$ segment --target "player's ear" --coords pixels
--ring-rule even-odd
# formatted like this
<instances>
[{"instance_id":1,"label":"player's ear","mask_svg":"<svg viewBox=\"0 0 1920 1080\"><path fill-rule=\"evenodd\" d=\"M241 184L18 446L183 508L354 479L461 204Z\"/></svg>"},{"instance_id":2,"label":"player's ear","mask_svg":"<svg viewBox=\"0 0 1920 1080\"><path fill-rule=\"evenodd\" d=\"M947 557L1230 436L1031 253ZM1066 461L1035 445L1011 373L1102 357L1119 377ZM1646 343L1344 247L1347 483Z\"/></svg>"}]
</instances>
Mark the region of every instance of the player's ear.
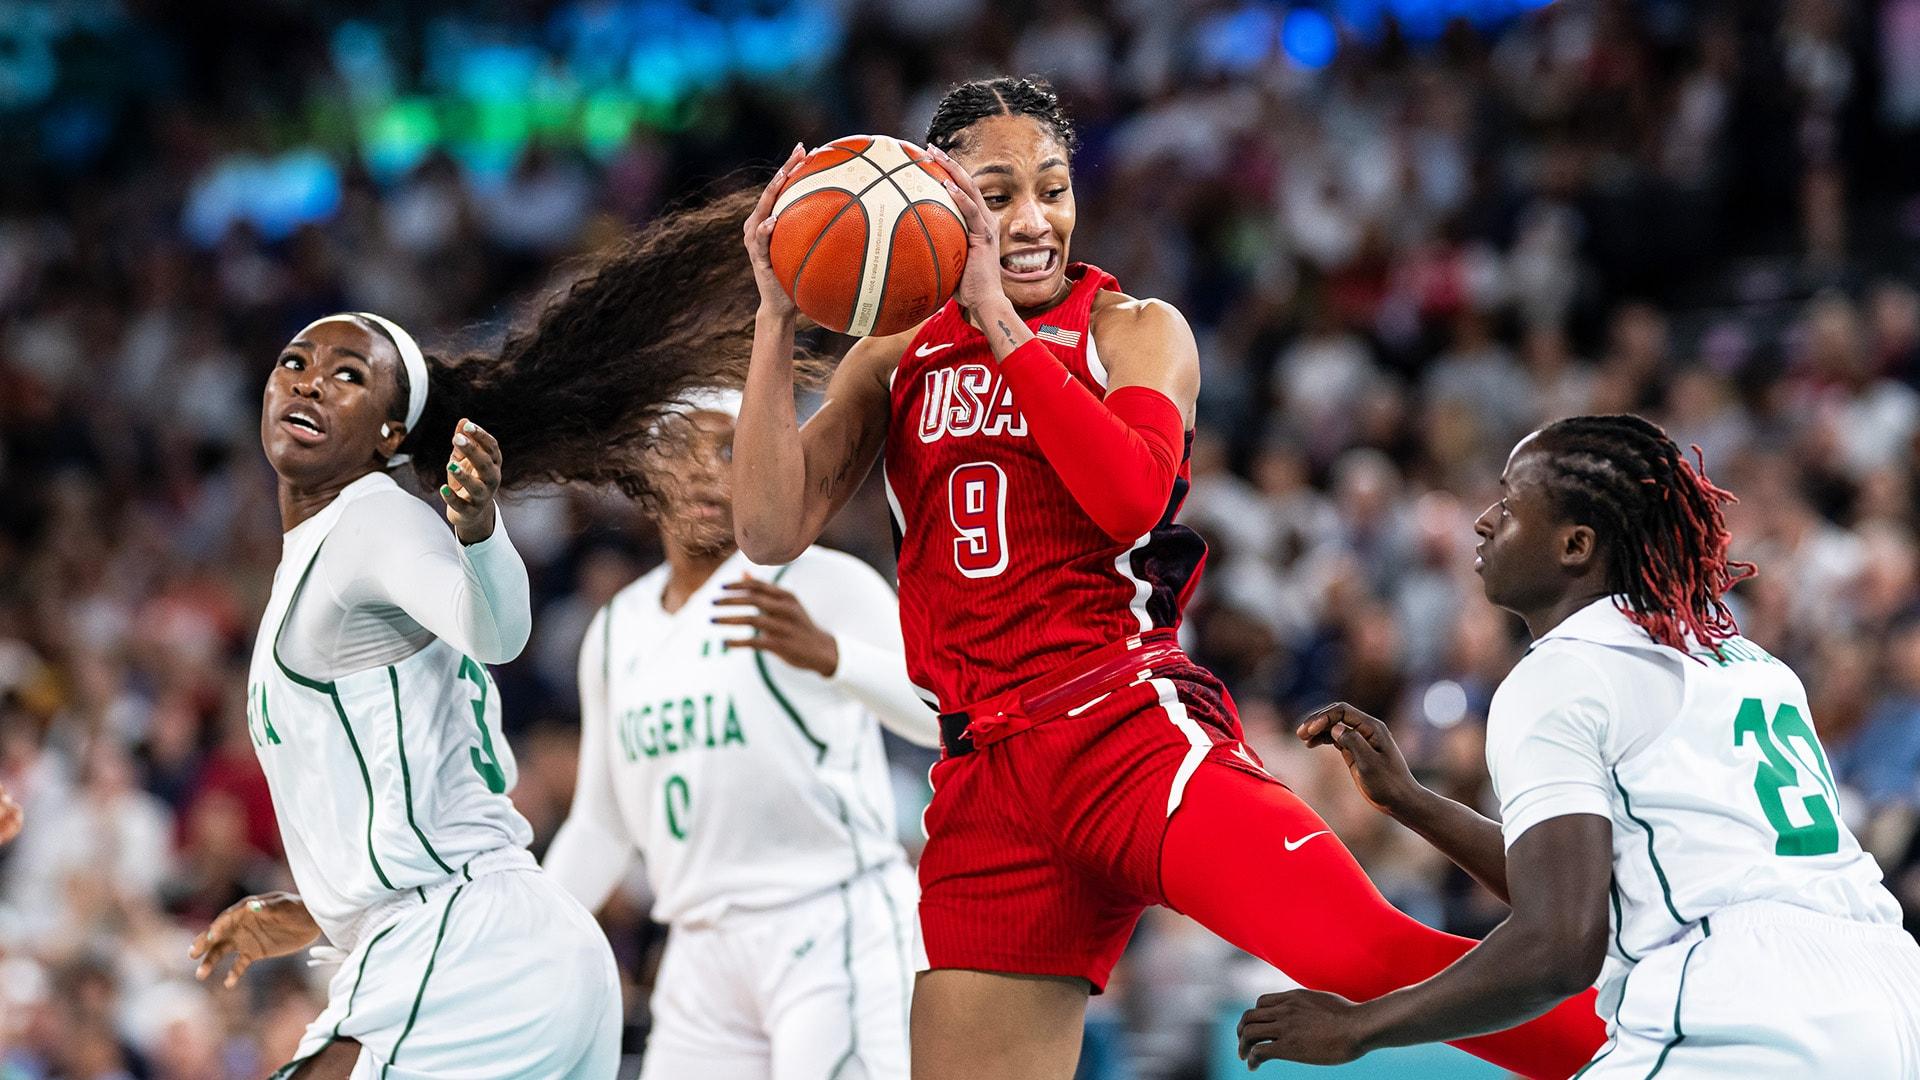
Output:
<instances>
[{"instance_id":1,"label":"player's ear","mask_svg":"<svg viewBox=\"0 0 1920 1080\"><path fill-rule=\"evenodd\" d=\"M1584 571L1597 556L1597 536L1593 528L1587 525L1573 525L1568 527L1563 539L1560 560L1563 567L1576 572Z\"/></svg>"}]
</instances>

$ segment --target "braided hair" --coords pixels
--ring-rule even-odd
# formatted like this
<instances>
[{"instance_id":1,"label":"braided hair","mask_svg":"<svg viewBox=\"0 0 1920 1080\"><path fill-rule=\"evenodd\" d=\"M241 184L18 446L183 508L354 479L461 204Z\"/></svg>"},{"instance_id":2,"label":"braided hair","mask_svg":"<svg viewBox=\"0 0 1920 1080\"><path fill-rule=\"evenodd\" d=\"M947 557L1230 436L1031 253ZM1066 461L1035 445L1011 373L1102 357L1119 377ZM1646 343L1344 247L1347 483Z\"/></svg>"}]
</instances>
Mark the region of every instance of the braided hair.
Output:
<instances>
[{"instance_id":1,"label":"braided hair","mask_svg":"<svg viewBox=\"0 0 1920 1080\"><path fill-rule=\"evenodd\" d=\"M1738 500L1706 478L1699 448L1694 447L1697 469L1659 426L1635 415L1577 416L1553 423L1540 431L1529 449L1545 456L1548 495L1564 519L1592 527L1608 559L1608 589L1619 598L1620 610L1658 642L1685 652L1689 636L1712 650L1739 630L1721 596L1756 571L1754 565L1728 559L1729 538L1722 507Z\"/></svg>"},{"instance_id":2,"label":"braided hair","mask_svg":"<svg viewBox=\"0 0 1920 1080\"><path fill-rule=\"evenodd\" d=\"M995 116L1020 116L1032 119L1048 130L1071 155L1077 148L1077 136L1055 90L1045 78L1034 75L1019 78L1005 77L971 81L955 85L940 99L928 129L925 142L944 151L953 152L962 148L965 131L980 120Z\"/></svg>"}]
</instances>

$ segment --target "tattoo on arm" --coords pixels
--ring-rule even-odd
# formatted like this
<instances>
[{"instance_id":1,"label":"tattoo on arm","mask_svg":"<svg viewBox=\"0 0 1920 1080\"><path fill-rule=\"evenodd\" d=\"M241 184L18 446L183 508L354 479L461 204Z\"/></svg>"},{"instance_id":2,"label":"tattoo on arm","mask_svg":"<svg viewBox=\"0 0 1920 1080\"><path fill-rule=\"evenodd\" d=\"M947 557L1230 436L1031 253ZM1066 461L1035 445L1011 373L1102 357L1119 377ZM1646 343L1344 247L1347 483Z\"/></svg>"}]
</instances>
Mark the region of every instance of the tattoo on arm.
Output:
<instances>
[{"instance_id":1,"label":"tattoo on arm","mask_svg":"<svg viewBox=\"0 0 1920 1080\"><path fill-rule=\"evenodd\" d=\"M1012 345L1014 338L1014 333L1010 326L1003 320L996 320L997 326L1007 344Z\"/></svg>"},{"instance_id":2,"label":"tattoo on arm","mask_svg":"<svg viewBox=\"0 0 1920 1080\"><path fill-rule=\"evenodd\" d=\"M822 496L830 499L849 481L869 457L871 426L866 417L858 417L847 441L847 451L838 466L820 478L816 486L817 492Z\"/></svg>"}]
</instances>

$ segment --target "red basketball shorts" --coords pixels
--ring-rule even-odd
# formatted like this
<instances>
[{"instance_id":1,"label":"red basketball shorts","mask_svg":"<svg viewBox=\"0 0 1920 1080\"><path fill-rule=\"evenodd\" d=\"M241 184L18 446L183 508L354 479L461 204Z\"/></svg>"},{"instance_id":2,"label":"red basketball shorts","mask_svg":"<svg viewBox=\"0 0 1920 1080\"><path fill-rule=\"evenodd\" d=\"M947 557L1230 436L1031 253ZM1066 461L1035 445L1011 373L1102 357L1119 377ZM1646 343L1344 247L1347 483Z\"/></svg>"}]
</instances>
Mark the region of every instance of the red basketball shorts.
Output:
<instances>
[{"instance_id":1,"label":"red basketball shorts","mask_svg":"<svg viewBox=\"0 0 1920 1080\"><path fill-rule=\"evenodd\" d=\"M929 839L920 864L922 926L930 967L1083 978L1101 990L1146 905L1159 904L1184 912L1231 943L1277 966L1304 985L1364 1001L1435 975L1473 947L1474 942L1425 927L1388 904L1323 820L1262 768L1244 745L1232 703L1216 679L1181 655L1170 634L1162 632L1116 643L1033 685L941 720L946 754L933 770L934 795L925 819ZM1605 1036L1589 990L1518 1028L1458 1041L1455 1045L1529 1078L1567 1078L1591 1058Z\"/></svg>"},{"instance_id":2,"label":"red basketball shorts","mask_svg":"<svg viewBox=\"0 0 1920 1080\"><path fill-rule=\"evenodd\" d=\"M928 840L920 865L922 927L930 967L1082 977L1101 990L1146 905L1164 903L1158 870L1169 817L1198 767L1208 759L1264 776L1244 746L1234 706L1216 678L1181 655L1167 631L1111 646L1018 695L974 709L973 740L949 740L948 752L931 772L934 793L924 819ZM1000 721L1001 731L983 736L982 711Z\"/></svg>"}]
</instances>

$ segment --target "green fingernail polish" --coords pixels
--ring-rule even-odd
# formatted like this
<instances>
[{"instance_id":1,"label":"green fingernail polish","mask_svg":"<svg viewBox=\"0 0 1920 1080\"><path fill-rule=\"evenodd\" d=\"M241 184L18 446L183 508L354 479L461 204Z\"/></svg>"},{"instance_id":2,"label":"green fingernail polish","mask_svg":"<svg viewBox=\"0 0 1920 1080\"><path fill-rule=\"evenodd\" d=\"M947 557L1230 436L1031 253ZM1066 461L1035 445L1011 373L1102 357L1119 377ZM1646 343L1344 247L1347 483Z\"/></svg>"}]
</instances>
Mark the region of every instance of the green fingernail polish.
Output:
<instances>
[{"instance_id":1,"label":"green fingernail polish","mask_svg":"<svg viewBox=\"0 0 1920 1080\"><path fill-rule=\"evenodd\" d=\"M461 470L458 464L450 462L448 466L449 472L456 474L460 473Z\"/></svg>"},{"instance_id":2,"label":"green fingernail polish","mask_svg":"<svg viewBox=\"0 0 1920 1080\"><path fill-rule=\"evenodd\" d=\"M452 491L450 487L446 485L442 485L440 491L443 496L452 496Z\"/></svg>"}]
</instances>

